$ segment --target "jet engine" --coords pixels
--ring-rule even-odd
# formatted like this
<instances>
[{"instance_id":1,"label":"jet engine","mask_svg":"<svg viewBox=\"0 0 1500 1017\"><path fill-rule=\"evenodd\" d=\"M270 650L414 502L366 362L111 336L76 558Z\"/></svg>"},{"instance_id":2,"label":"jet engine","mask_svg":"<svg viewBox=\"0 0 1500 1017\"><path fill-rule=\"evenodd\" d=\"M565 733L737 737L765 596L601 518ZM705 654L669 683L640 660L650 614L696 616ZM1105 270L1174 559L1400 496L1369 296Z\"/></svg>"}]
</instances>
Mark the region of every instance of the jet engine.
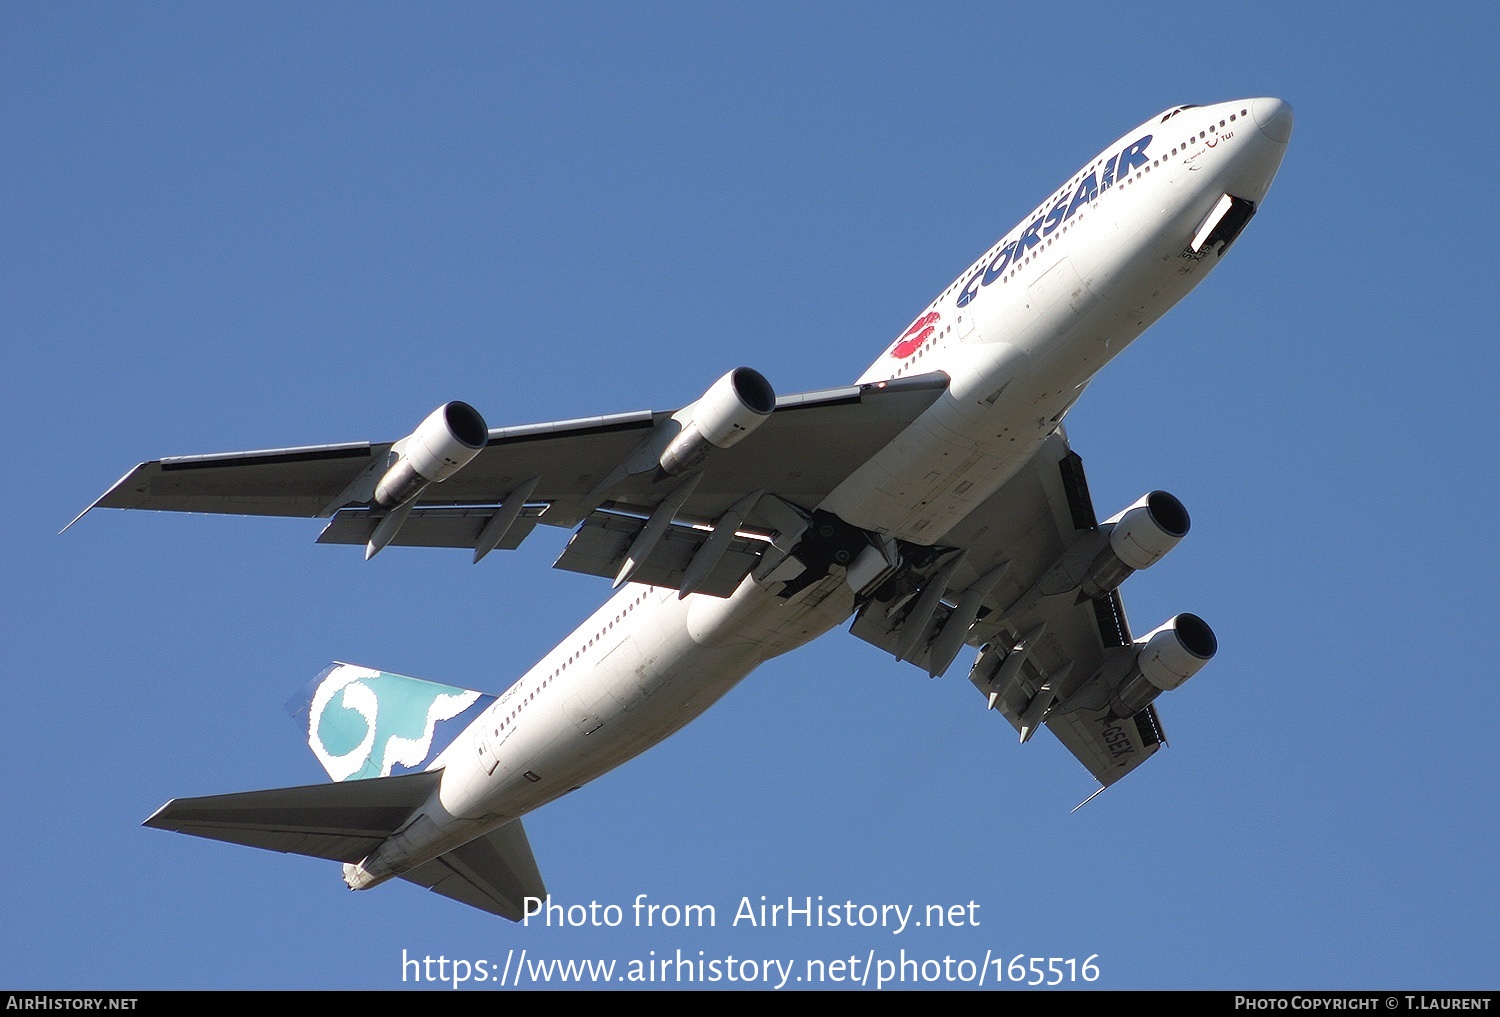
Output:
<instances>
[{"instance_id":1,"label":"jet engine","mask_svg":"<svg viewBox=\"0 0 1500 1017\"><path fill-rule=\"evenodd\" d=\"M1083 594L1090 599L1097 599L1116 589L1132 573L1155 564L1185 536L1190 527L1190 517L1178 498L1164 491L1152 491L1102 525L1109 530L1109 542L1090 565L1080 586Z\"/></svg>"},{"instance_id":2,"label":"jet engine","mask_svg":"<svg viewBox=\"0 0 1500 1017\"><path fill-rule=\"evenodd\" d=\"M661 470L670 475L682 473L700 462L712 447L726 450L745 438L767 419L775 407L776 397L772 386L759 372L747 367L740 367L727 373L716 381L698 401L678 413L677 418L682 428L661 453L659 463Z\"/></svg>"},{"instance_id":3,"label":"jet engine","mask_svg":"<svg viewBox=\"0 0 1500 1017\"><path fill-rule=\"evenodd\" d=\"M1114 717L1129 717L1140 711L1163 692L1174 690L1199 671L1217 652L1217 639L1209 625L1196 615L1183 612L1135 642L1138 651L1129 671L1114 693L1110 705Z\"/></svg>"},{"instance_id":4,"label":"jet engine","mask_svg":"<svg viewBox=\"0 0 1500 1017\"><path fill-rule=\"evenodd\" d=\"M415 498L428 484L445 480L471 461L486 444L488 436L487 424L477 410L462 401L451 401L436 409L408 436L391 447L398 457L382 476L375 489L374 502L384 508L393 509Z\"/></svg>"}]
</instances>

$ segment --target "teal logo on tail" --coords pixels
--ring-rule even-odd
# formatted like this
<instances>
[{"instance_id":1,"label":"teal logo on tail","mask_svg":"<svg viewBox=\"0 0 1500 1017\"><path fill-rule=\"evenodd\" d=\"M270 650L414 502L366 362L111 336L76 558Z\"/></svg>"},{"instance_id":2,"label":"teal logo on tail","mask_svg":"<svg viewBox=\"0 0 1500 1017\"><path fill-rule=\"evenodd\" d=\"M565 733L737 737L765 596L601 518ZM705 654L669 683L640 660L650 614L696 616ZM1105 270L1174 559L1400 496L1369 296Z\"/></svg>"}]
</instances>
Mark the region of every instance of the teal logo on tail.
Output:
<instances>
[{"instance_id":1,"label":"teal logo on tail","mask_svg":"<svg viewBox=\"0 0 1500 1017\"><path fill-rule=\"evenodd\" d=\"M288 703L288 710L302 723L311 749L330 777L340 781L415 772L424 768L494 701L496 697L475 691L338 662L319 674L299 697Z\"/></svg>"}]
</instances>

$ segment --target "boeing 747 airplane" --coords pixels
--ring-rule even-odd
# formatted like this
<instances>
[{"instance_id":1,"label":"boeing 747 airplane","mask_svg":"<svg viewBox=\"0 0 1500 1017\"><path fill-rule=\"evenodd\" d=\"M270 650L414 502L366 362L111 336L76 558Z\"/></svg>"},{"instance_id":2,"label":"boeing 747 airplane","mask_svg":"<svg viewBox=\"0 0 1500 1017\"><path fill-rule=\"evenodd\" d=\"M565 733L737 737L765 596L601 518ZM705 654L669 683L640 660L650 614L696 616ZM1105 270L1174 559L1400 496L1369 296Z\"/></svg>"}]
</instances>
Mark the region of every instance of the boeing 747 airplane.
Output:
<instances>
[{"instance_id":1,"label":"boeing 747 airplane","mask_svg":"<svg viewBox=\"0 0 1500 1017\"><path fill-rule=\"evenodd\" d=\"M1164 744L1155 699L1181 685L1216 654L1216 636L1201 618L1181 613L1140 637L1131 633L1117 588L1134 571L1152 566L1189 532L1189 514L1174 495L1154 490L1101 523L1061 422L1094 374L1206 277L1260 207L1292 136L1292 109L1273 97L1168 109L1102 149L936 296L852 386L785 396L748 366L729 371L688 406L493 429L465 402L441 405L404 439L162 459L135 467L91 507L327 518L320 543L363 545L368 558L390 545L471 548L474 561L521 544L539 523L574 531L555 567L611 579L617 593L499 697L347 664L329 666L292 706L332 783L168 801L145 825L343 863L346 885L359 891L397 876L514 921L545 891L521 818L655 745L698 716L758 666L852 619L850 632L934 676L946 673L966 644L979 650L968 674L982 704L1007 720L1023 741L1048 728L1104 787L1122 779Z\"/></svg>"}]
</instances>

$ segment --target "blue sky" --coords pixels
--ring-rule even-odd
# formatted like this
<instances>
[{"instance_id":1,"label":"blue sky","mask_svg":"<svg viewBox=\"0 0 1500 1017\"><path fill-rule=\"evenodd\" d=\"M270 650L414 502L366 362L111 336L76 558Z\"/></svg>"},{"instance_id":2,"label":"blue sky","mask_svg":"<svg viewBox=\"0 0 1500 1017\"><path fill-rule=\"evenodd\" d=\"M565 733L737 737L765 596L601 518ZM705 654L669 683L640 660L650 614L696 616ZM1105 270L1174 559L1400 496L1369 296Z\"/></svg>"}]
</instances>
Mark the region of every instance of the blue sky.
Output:
<instances>
[{"instance_id":1,"label":"blue sky","mask_svg":"<svg viewBox=\"0 0 1500 1017\"><path fill-rule=\"evenodd\" d=\"M396 987L408 955L635 959L663 953L780 957L1097 956L1101 986L1116 988L1496 988L1496 615L1495 300L1496 16L1483 6L1252 8L1086 4L1070 12L989 5L642 5L6 5L0 9L0 321L8 352L1 405L12 450L3 542L10 674L0 983L12 987ZM1195 523L1183 547L1123 589L1137 631L1188 609L1212 622L1222 649L1208 670L1159 704L1172 747L1075 815L1093 781L1050 737L1021 746L955 669L936 682L840 631L763 668L677 737L526 820L548 886L561 902L715 904L714 930L520 928L401 883L351 895L335 865L145 830L138 824L167 798L314 782L323 778L281 704L333 658L499 692L607 596L607 583L549 569L567 534L539 529L522 549L471 566L465 553L392 549L366 564L357 549L316 546L317 522L97 512L60 538L56 531L136 462L166 455L398 437L445 399L472 401L494 426L686 403L731 366L756 366L784 393L850 382L951 278L1103 145L1167 106L1270 94L1294 104L1297 132L1271 195L1219 270L1102 374L1068 418L1102 516L1159 486L1183 498ZM728 926L741 897L977 906L978 927L946 930L770 930Z\"/></svg>"}]
</instances>

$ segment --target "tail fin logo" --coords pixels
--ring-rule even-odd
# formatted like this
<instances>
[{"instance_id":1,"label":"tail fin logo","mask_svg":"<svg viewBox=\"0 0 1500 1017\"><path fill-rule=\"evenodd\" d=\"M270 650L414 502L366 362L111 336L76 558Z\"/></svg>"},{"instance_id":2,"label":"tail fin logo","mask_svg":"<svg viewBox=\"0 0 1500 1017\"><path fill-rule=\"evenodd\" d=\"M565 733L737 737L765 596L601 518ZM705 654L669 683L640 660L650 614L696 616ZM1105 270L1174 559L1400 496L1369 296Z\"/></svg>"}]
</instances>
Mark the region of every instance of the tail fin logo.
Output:
<instances>
[{"instance_id":1,"label":"tail fin logo","mask_svg":"<svg viewBox=\"0 0 1500 1017\"><path fill-rule=\"evenodd\" d=\"M305 724L309 747L334 781L387 776L421 770L434 758L496 698L479 692L347 664L335 664L316 677L302 696L288 704L289 710Z\"/></svg>"}]
</instances>

